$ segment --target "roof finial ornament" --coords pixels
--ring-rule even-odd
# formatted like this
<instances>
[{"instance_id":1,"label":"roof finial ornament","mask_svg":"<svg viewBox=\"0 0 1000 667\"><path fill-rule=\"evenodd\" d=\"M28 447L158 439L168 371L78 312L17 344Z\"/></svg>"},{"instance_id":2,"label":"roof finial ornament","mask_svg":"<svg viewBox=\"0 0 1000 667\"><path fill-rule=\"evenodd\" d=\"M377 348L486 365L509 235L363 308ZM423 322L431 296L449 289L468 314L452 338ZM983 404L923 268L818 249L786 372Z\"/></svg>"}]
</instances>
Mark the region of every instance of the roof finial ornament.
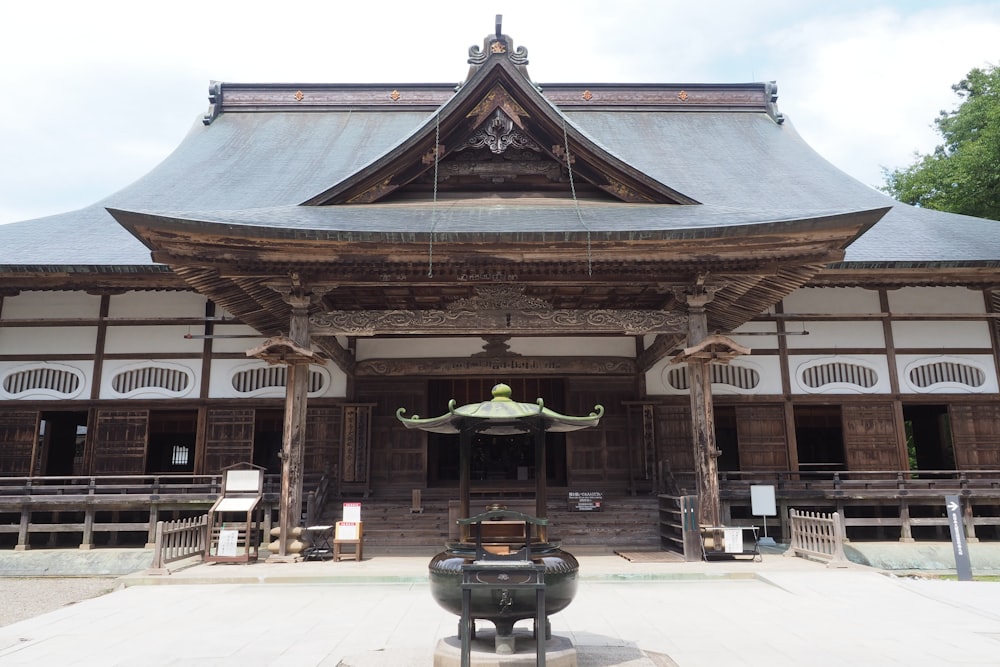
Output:
<instances>
[{"instance_id":1,"label":"roof finial ornament","mask_svg":"<svg viewBox=\"0 0 1000 667\"><path fill-rule=\"evenodd\" d=\"M497 13L495 21L495 33L486 36L482 49L477 45L471 46L468 52L469 56L467 62L471 65L467 80L491 57L495 56L506 57L529 80L526 67L528 63L527 49L522 46L514 48L512 39L502 33L502 15Z\"/></svg>"}]
</instances>

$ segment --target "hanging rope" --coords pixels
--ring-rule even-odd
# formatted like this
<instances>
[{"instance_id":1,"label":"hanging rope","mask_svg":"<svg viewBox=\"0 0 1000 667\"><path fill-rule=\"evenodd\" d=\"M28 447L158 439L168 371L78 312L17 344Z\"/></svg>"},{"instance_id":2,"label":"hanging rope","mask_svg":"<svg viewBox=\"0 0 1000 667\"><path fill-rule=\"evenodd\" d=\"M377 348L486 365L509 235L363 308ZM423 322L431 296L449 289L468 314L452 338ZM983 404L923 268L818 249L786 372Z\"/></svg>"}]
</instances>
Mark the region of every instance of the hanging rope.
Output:
<instances>
[{"instance_id":1,"label":"hanging rope","mask_svg":"<svg viewBox=\"0 0 1000 667\"><path fill-rule=\"evenodd\" d=\"M438 189L438 175L440 152L440 109L436 115L434 153L433 180L432 215L429 243L428 272L428 277L433 277L433 250L436 222L437 199Z\"/></svg>"},{"instance_id":2,"label":"hanging rope","mask_svg":"<svg viewBox=\"0 0 1000 667\"><path fill-rule=\"evenodd\" d=\"M579 201L576 194L568 140L568 134L565 119L563 119L564 151L571 193L574 204L577 217L582 227L586 230L587 236L587 268L588 276L592 276L592 259L591 230L583 219Z\"/></svg>"}]
</instances>

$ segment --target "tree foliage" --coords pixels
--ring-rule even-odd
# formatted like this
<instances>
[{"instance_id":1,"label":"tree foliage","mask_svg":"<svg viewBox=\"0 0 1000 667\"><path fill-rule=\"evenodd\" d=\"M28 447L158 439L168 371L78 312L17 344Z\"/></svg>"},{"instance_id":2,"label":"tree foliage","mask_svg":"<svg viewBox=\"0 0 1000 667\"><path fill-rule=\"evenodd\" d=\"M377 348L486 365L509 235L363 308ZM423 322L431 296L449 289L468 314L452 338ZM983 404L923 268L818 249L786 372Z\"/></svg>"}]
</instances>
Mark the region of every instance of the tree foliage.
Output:
<instances>
[{"instance_id":1,"label":"tree foliage","mask_svg":"<svg viewBox=\"0 0 1000 667\"><path fill-rule=\"evenodd\" d=\"M884 170L884 186L882 190L902 202L928 208L986 218L1000 220L1000 66L992 65L983 68L975 68L959 83L951 87L963 101L951 112L942 111L934 122L944 141L930 154L917 156L911 166L890 171Z\"/></svg>"}]
</instances>

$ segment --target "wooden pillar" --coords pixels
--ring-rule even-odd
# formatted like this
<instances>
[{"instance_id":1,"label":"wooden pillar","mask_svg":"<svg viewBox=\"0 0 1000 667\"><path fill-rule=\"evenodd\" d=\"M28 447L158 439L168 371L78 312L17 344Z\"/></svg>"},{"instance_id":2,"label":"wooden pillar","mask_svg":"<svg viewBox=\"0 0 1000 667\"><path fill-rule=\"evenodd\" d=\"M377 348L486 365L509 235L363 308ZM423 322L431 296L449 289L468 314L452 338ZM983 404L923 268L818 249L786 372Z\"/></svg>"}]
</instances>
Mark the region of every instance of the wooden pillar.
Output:
<instances>
[{"instance_id":1,"label":"wooden pillar","mask_svg":"<svg viewBox=\"0 0 1000 667\"><path fill-rule=\"evenodd\" d=\"M699 500L699 524L703 526L721 526L721 513L717 459L719 455L715 437L713 401L711 391L711 376L708 362L703 359L693 358L688 360L688 368L696 489ZM688 345L693 346L708 336L706 305L711 299L713 292L688 296Z\"/></svg>"},{"instance_id":2,"label":"wooden pillar","mask_svg":"<svg viewBox=\"0 0 1000 667\"><path fill-rule=\"evenodd\" d=\"M536 504L535 516L539 518L547 518L547 479L546 456L546 434L544 428L540 422L534 427L535 451ZM547 542L547 526L537 525L538 540L542 542Z\"/></svg>"},{"instance_id":3,"label":"wooden pillar","mask_svg":"<svg viewBox=\"0 0 1000 667\"><path fill-rule=\"evenodd\" d=\"M151 503L149 511L149 517L147 537L145 548L150 549L154 547L156 543L156 529L159 518L159 512L158 503Z\"/></svg>"},{"instance_id":4,"label":"wooden pillar","mask_svg":"<svg viewBox=\"0 0 1000 667\"><path fill-rule=\"evenodd\" d=\"M305 429L309 371L309 363L296 361L287 364L287 374L281 457L282 463L279 515L278 559L289 558L288 547L291 540L291 531L301 523ZM298 293L286 295L286 301L293 307L290 321L289 340L304 348L310 346L308 312L311 296Z\"/></svg>"},{"instance_id":5,"label":"wooden pillar","mask_svg":"<svg viewBox=\"0 0 1000 667\"><path fill-rule=\"evenodd\" d=\"M94 535L95 509L93 505L89 505L85 508L84 519L84 526L79 549L84 550L92 549L94 544Z\"/></svg>"},{"instance_id":6,"label":"wooden pillar","mask_svg":"<svg viewBox=\"0 0 1000 667\"><path fill-rule=\"evenodd\" d=\"M21 513L18 534L18 540L14 551L22 551L30 549L29 540L29 533L31 509L29 505L26 503L21 506Z\"/></svg>"}]
</instances>

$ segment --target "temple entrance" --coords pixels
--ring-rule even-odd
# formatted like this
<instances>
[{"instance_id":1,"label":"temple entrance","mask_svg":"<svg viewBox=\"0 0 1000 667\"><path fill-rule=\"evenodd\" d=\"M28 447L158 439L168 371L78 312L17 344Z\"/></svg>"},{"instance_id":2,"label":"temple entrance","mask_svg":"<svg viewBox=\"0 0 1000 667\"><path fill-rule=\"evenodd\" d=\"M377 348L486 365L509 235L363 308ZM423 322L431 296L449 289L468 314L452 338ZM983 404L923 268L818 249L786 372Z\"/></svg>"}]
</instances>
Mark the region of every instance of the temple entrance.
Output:
<instances>
[{"instance_id":1,"label":"temple entrance","mask_svg":"<svg viewBox=\"0 0 1000 667\"><path fill-rule=\"evenodd\" d=\"M83 474L84 449L87 430L87 412L46 411L41 413L39 425L40 461L36 469L46 476L70 476Z\"/></svg>"},{"instance_id":2,"label":"temple entrance","mask_svg":"<svg viewBox=\"0 0 1000 667\"><path fill-rule=\"evenodd\" d=\"M528 433L503 436L479 435L472 440L471 467L471 484L490 487L523 485L533 490L535 483L535 446L533 436ZM428 439L429 464L428 469L428 486L457 486L459 479L459 436L430 433ZM549 486L566 486L566 456L565 433L546 433L546 476Z\"/></svg>"},{"instance_id":3,"label":"temple entrance","mask_svg":"<svg viewBox=\"0 0 1000 667\"><path fill-rule=\"evenodd\" d=\"M909 470L955 470L955 461L951 433L951 427L947 405L903 405L903 415L905 425Z\"/></svg>"},{"instance_id":4,"label":"temple entrance","mask_svg":"<svg viewBox=\"0 0 1000 667\"><path fill-rule=\"evenodd\" d=\"M149 417L148 444L145 469L146 474L165 473L183 473L194 472L195 448L197 437L198 412L194 410L187 411L151 411Z\"/></svg>"}]
</instances>

